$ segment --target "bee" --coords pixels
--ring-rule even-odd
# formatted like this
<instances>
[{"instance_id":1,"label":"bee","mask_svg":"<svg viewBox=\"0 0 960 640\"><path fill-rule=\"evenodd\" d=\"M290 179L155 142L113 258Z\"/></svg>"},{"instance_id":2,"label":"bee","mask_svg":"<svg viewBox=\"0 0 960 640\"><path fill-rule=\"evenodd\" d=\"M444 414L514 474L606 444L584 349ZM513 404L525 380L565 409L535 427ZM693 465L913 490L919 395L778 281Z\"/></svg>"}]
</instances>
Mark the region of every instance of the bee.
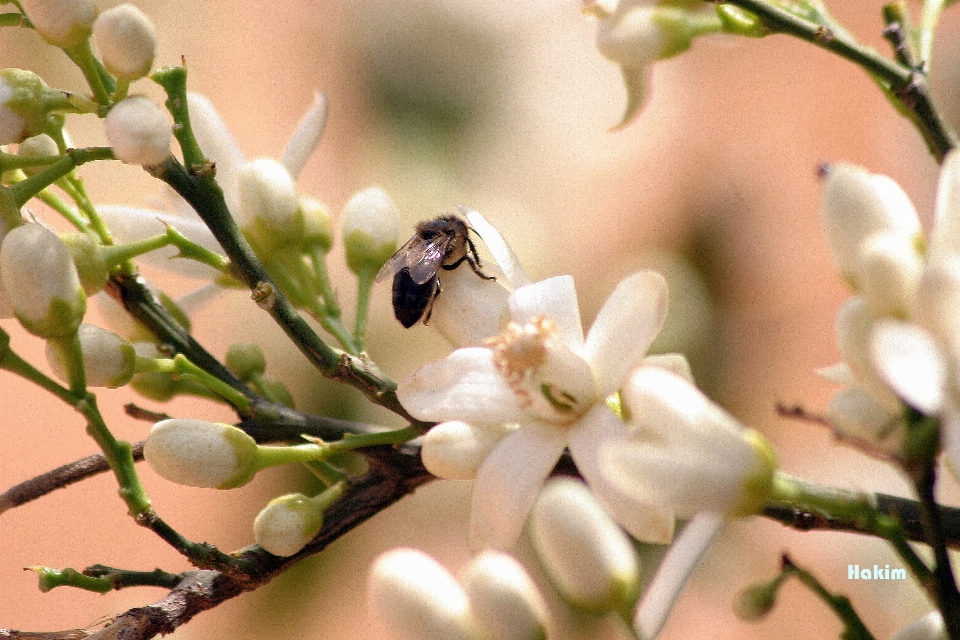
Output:
<instances>
[{"instance_id":1,"label":"bee","mask_svg":"<svg viewBox=\"0 0 960 640\"><path fill-rule=\"evenodd\" d=\"M425 325L429 321L434 301L441 291L439 275L440 270L454 270L464 262L468 263L474 272L483 279L492 280L496 278L483 273L480 267L480 259L475 246L469 236L471 229L465 220L455 215L445 215L418 223L414 234L384 265L376 277L376 282L380 283L393 275L392 300L395 317L405 328L409 328L422 318Z\"/></svg>"}]
</instances>

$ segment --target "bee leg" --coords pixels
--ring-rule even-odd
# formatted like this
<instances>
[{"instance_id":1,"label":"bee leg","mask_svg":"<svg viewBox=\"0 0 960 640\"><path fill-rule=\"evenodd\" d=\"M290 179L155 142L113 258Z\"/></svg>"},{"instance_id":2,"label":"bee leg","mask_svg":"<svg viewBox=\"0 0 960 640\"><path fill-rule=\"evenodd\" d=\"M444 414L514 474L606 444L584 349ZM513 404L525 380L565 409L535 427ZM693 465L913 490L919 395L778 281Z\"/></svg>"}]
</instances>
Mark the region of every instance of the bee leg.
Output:
<instances>
[{"instance_id":1,"label":"bee leg","mask_svg":"<svg viewBox=\"0 0 960 640\"><path fill-rule=\"evenodd\" d=\"M489 280L496 280L496 276L490 276L484 273L480 267L480 258L471 239L467 238L469 250L465 255L451 264L441 266L445 270L454 270L465 261L470 265L475 274L484 279Z\"/></svg>"},{"instance_id":2,"label":"bee leg","mask_svg":"<svg viewBox=\"0 0 960 640\"><path fill-rule=\"evenodd\" d=\"M424 313L423 320L423 324L427 326L431 316L433 307L436 299L442 290L441 285L439 279L435 279L435 293L431 296Z\"/></svg>"}]
</instances>

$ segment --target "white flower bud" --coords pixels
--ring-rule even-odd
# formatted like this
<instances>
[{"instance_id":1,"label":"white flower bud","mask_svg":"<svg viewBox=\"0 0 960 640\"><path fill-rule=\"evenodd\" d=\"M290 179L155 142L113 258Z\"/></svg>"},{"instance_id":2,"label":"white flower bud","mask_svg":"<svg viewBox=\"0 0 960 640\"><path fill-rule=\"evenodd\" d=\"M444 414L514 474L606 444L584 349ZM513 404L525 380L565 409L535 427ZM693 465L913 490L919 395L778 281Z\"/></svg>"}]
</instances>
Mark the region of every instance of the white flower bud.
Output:
<instances>
[{"instance_id":1,"label":"white flower bud","mask_svg":"<svg viewBox=\"0 0 960 640\"><path fill-rule=\"evenodd\" d=\"M394 204L385 191L378 187L370 187L353 195L344 207L342 218L342 230L348 267L356 274L366 270L376 273L395 251L399 232L399 216Z\"/></svg>"},{"instance_id":2,"label":"white flower bud","mask_svg":"<svg viewBox=\"0 0 960 640\"><path fill-rule=\"evenodd\" d=\"M922 233L916 211L907 196L895 181L886 176L870 173L861 167L846 163L837 163L830 166L825 176L821 208L821 221L827 243L842 276L848 280L855 288L859 288L857 267L863 242L879 230L902 235L912 242L922 242Z\"/></svg>"},{"instance_id":3,"label":"white flower bud","mask_svg":"<svg viewBox=\"0 0 960 640\"><path fill-rule=\"evenodd\" d=\"M478 555L467 567L461 576L461 580L468 597L477 626L484 637L499 640L545 640L548 612L542 596L523 566L511 556L502 552L487 550Z\"/></svg>"},{"instance_id":4,"label":"white flower bud","mask_svg":"<svg viewBox=\"0 0 960 640\"><path fill-rule=\"evenodd\" d=\"M948 640L948 634L940 611L934 610L897 631L891 638L891 640Z\"/></svg>"},{"instance_id":5,"label":"white flower bud","mask_svg":"<svg viewBox=\"0 0 960 640\"><path fill-rule=\"evenodd\" d=\"M37 224L17 226L7 234L0 246L0 275L16 316L29 331L43 338L68 337L77 330L86 308L86 297L68 248L53 232Z\"/></svg>"},{"instance_id":6,"label":"white flower bud","mask_svg":"<svg viewBox=\"0 0 960 640\"><path fill-rule=\"evenodd\" d=\"M123 4L107 10L98 17L93 26L93 38L100 53L103 64L110 73L121 80L132 81L144 76L149 72L153 62L157 40L152 22L140 9L130 4Z\"/></svg>"},{"instance_id":7,"label":"white flower bud","mask_svg":"<svg viewBox=\"0 0 960 640\"><path fill-rule=\"evenodd\" d=\"M886 232L879 232L866 239L862 245L859 263L858 276L862 294L875 317L891 316L902 319L908 318L914 306L917 290L924 265L912 239L901 234Z\"/></svg>"},{"instance_id":8,"label":"white flower bud","mask_svg":"<svg viewBox=\"0 0 960 640\"><path fill-rule=\"evenodd\" d=\"M855 386L836 392L828 403L826 416L837 433L856 442L862 442L881 451L896 454L901 453L905 435L905 424L899 416L890 414L865 391Z\"/></svg>"},{"instance_id":9,"label":"white flower bud","mask_svg":"<svg viewBox=\"0 0 960 640\"><path fill-rule=\"evenodd\" d=\"M19 146L17 152L18 156L50 157L59 156L60 152L56 142L48 134L41 134L25 139ZM45 167L39 166L23 168L24 173L28 175L33 175ZM2 113L4 107L0 107L0 113Z\"/></svg>"},{"instance_id":10,"label":"white flower bud","mask_svg":"<svg viewBox=\"0 0 960 640\"><path fill-rule=\"evenodd\" d=\"M318 507L310 498L302 494L289 494L273 499L258 515L253 524L255 538L258 544L271 554L283 557L292 556L304 548L319 532L323 523L323 509Z\"/></svg>"},{"instance_id":11,"label":"white flower bud","mask_svg":"<svg viewBox=\"0 0 960 640\"><path fill-rule=\"evenodd\" d=\"M152 428L144 446L144 457L153 469L161 476L173 482L187 486L226 489L242 486L252 479L256 471L257 444L251 437L238 428L229 425L190 419L168 419L156 423Z\"/></svg>"},{"instance_id":12,"label":"white flower bud","mask_svg":"<svg viewBox=\"0 0 960 640\"><path fill-rule=\"evenodd\" d=\"M449 421L437 425L430 429L424 437L421 452L421 457L424 465L429 472L440 478L458 480L468 480L474 478L480 465L492 449L509 430L507 426L500 427L488 426L479 427L458 421Z\"/></svg>"},{"instance_id":13,"label":"white flower bud","mask_svg":"<svg viewBox=\"0 0 960 640\"><path fill-rule=\"evenodd\" d=\"M627 69L638 69L661 59L668 58L688 49L695 34L690 27L687 13L680 9L658 5L623 3L614 14L600 22L597 35L597 47L601 54Z\"/></svg>"},{"instance_id":14,"label":"white flower bud","mask_svg":"<svg viewBox=\"0 0 960 640\"><path fill-rule=\"evenodd\" d=\"M637 369L630 375L621 393L622 401L629 423L634 427L628 440L602 445L600 454L601 468L607 478L622 491L642 504L661 504L673 509L681 519L703 511L732 516L751 514L762 508L772 488L773 475L777 467L775 454L769 444L757 433L744 427L687 380L657 367L644 366Z\"/></svg>"},{"instance_id":15,"label":"white flower bud","mask_svg":"<svg viewBox=\"0 0 960 640\"><path fill-rule=\"evenodd\" d=\"M471 613L466 593L453 576L431 557L420 551L401 547L381 555L373 563L368 581L368 603L396 640L473 640L475 635Z\"/></svg>"},{"instance_id":16,"label":"white flower bud","mask_svg":"<svg viewBox=\"0 0 960 640\"><path fill-rule=\"evenodd\" d=\"M97 14L97 10L93 0L22 0L23 8L38 33L49 43L62 48L76 46L88 38Z\"/></svg>"},{"instance_id":17,"label":"white flower bud","mask_svg":"<svg viewBox=\"0 0 960 640\"><path fill-rule=\"evenodd\" d=\"M92 387L116 388L127 384L133 376L136 359L136 354L133 346L116 334L91 324L84 323L79 326L78 334L83 355L86 384ZM70 382L54 342L47 342L46 351L47 361L57 377L66 382Z\"/></svg>"},{"instance_id":18,"label":"white flower bud","mask_svg":"<svg viewBox=\"0 0 960 640\"><path fill-rule=\"evenodd\" d=\"M276 160L269 158L258 158L240 167L237 176L237 185L240 209L238 223L259 252L270 252L283 245L300 242L303 235L303 224L295 184L288 171Z\"/></svg>"},{"instance_id":19,"label":"white flower bud","mask_svg":"<svg viewBox=\"0 0 960 640\"><path fill-rule=\"evenodd\" d=\"M82 285L87 295L94 295L103 290L107 283L111 266L107 263L103 248L91 235L84 233L69 233L59 236L70 251Z\"/></svg>"},{"instance_id":20,"label":"white flower bud","mask_svg":"<svg viewBox=\"0 0 960 640\"><path fill-rule=\"evenodd\" d=\"M116 158L125 163L149 166L161 164L170 155L171 127L163 110L150 99L142 96L131 96L112 106L104 121L105 131Z\"/></svg>"},{"instance_id":21,"label":"white flower bud","mask_svg":"<svg viewBox=\"0 0 960 640\"><path fill-rule=\"evenodd\" d=\"M531 539L538 556L551 580L563 597L578 607L597 612L618 611L631 604L639 593L640 571L636 553L629 539L604 510L583 483L567 478L550 480L543 489L532 510L529 523Z\"/></svg>"}]
</instances>

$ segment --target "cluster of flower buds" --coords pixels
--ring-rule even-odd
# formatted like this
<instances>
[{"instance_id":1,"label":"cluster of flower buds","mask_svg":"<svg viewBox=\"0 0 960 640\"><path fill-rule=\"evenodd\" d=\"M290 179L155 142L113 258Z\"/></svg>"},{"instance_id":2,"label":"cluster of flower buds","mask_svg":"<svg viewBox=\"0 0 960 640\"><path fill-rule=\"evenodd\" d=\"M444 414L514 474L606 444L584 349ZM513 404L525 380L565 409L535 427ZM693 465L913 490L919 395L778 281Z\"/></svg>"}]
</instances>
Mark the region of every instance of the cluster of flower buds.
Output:
<instances>
[{"instance_id":1,"label":"cluster of flower buds","mask_svg":"<svg viewBox=\"0 0 960 640\"><path fill-rule=\"evenodd\" d=\"M262 446L240 429L230 425L190 419L168 419L155 423L144 445L144 458L161 477L181 485L204 488L230 489L246 485L259 471L273 466L323 460L329 455L328 448L322 444L310 443L294 446ZM290 556L300 551L321 529L324 513L331 503L343 494L343 484L335 484L313 498L298 494L281 496L270 502L256 518L253 527L256 540L266 551L279 556Z\"/></svg>"},{"instance_id":2,"label":"cluster of flower buds","mask_svg":"<svg viewBox=\"0 0 960 640\"><path fill-rule=\"evenodd\" d=\"M825 168L822 221L827 242L839 270L854 292L837 314L837 338L843 364L821 371L824 376L845 386L831 400L827 414L840 434L865 447L891 455L902 455L908 435L904 418L904 403L923 414L942 417L941 443L956 463L960 458L960 430L957 426L956 386L960 333L960 238L956 212L960 206L960 155L952 152L943 163L937 195L934 227L928 240L924 237L916 211L903 190L891 179L842 162Z\"/></svg>"}]
</instances>

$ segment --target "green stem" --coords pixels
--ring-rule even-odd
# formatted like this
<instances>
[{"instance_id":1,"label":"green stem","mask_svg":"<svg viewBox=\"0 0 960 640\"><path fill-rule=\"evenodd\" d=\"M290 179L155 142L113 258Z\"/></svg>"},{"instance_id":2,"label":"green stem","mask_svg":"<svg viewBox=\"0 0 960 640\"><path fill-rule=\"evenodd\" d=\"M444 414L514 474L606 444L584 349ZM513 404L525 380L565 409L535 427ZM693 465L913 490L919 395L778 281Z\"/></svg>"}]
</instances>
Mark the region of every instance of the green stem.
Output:
<instances>
[{"instance_id":1,"label":"green stem","mask_svg":"<svg viewBox=\"0 0 960 640\"><path fill-rule=\"evenodd\" d=\"M54 163L45 169L11 186L18 206L22 206L43 189L49 186L68 174L77 167L87 162L98 160L113 159L112 149L106 147L95 147L84 149L70 149Z\"/></svg>"},{"instance_id":2,"label":"green stem","mask_svg":"<svg viewBox=\"0 0 960 640\"><path fill-rule=\"evenodd\" d=\"M347 480L346 474L345 474L334 466L327 462L322 460L317 460L304 463L307 468L322 482L328 487L340 482Z\"/></svg>"},{"instance_id":3,"label":"green stem","mask_svg":"<svg viewBox=\"0 0 960 640\"><path fill-rule=\"evenodd\" d=\"M70 568L59 570L43 566L26 567L26 570L33 571L39 577L39 587L42 592L46 593L57 587L68 586L101 594L111 591L114 587L110 580L106 578L89 576Z\"/></svg>"},{"instance_id":4,"label":"green stem","mask_svg":"<svg viewBox=\"0 0 960 640\"><path fill-rule=\"evenodd\" d=\"M87 395L74 406L88 419L87 432L99 445L111 469L116 477L119 487L119 494L127 505L131 515L137 518L151 510L151 503L136 471L130 442L117 441L106 425L96 405L96 398L92 393Z\"/></svg>"},{"instance_id":5,"label":"green stem","mask_svg":"<svg viewBox=\"0 0 960 640\"><path fill-rule=\"evenodd\" d=\"M257 471L271 467L302 462L309 462L323 459L331 455L331 449L326 445L320 445L312 443L293 446L258 446L256 452L256 467Z\"/></svg>"},{"instance_id":6,"label":"green stem","mask_svg":"<svg viewBox=\"0 0 960 640\"><path fill-rule=\"evenodd\" d=\"M938 162L956 145L956 138L932 103L926 76L917 70L906 67L884 57L871 48L859 44L839 25L825 17L819 10L814 12L819 22L803 17L767 0L727 0L726 4L739 7L758 16L766 28L774 32L792 35L838 55L858 65L887 88L890 96L907 112Z\"/></svg>"},{"instance_id":7,"label":"green stem","mask_svg":"<svg viewBox=\"0 0 960 640\"><path fill-rule=\"evenodd\" d=\"M198 383L221 397L237 410L238 414L245 415L250 411L251 399L245 394L193 363L184 354L177 354L173 359L136 358L136 372L171 373L180 378Z\"/></svg>"},{"instance_id":8,"label":"green stem","mask_svg":"<svg viewBox=\"0 0 960 640\"><path fill-rule=\"evenodd\" d=\"M846 628L840 636L846 640L874 640L874 636L871 634L853 608L847 596L833 595L823 586L815 576L808 571L797 566L784 554L782 562L784 566L782 571L795 576L834 611L844 624Z\"/></svg>"},{"instance_id":9,"label":"green stem","mask_svg":"<svg viewBox=\"0 0 960 640\"><path fill-rule=\"evenodd\" d=\"M98 62L91 49L89 40L85 40L81 43L65 50L81 70L90 87L96 101L102 106L110 105L110 93L101 74L101 69Z\"/></svg>"},{"instance_id":10,"label":"green stem","mask_svg":"<svg viewBox=\"0 0 960 640\"><path fill-rule=\"evenodd\" d=\"M318 289L325 306L325 315L334 318L339 318L341 313L336 294L331 284L326 263L326 258L327 254L318 248L314 248L310 254L311 263L313 268Z\"/></svg>"},{"instance_id":11,"label":"green stem","mask_svg":"<svg viewBox=\"0 0 960 640\"><path fill-rule=\"evenodd\" d=\"M423 434L422 430L413 426L409 426L401 429L360 435L352 434L346 434L341 440L329 443L330 450L334 453L372 446L389 445L396 446L401 445Z\"/></svg>"},{"instance_id":12,"label":"green stem","mask_svg":"<svg viewBox=\"0 0 960 640\"><path fill-rule=\"evenodd\" d=\"M355 322L354 339L357 348L359 352L364 351L369 304L373 285L378 270L368 268L363 268L358 275L357 286L357 301Z\"/></svg>"},{"instance_id":13,"label":"green stem","mask_svg":"<svg viewBox=\"0 0 960 640\"><path fill-rule=\"evenodd\" d=\"M928 586L932 583L933 573L909 544L899 523L870 504L865 496L853 492L809 482L778 473L774 479L770 506L782 505L817 515L828 521L833 520L856 523L858 531L862 531L888 540L916 578L920 584Z\"/></svg>"},{"instance_id":14,"label":"green stem","mask_svg":"<svg viewBox=\"0 0 960 640\"><path fill-rule=\"evenodd\" d=\"M175 574L164 571L158 568L148 572L120 569L99 564L84 568L83 575L109 580L114 591L133 586L155 586L167 589L173 589L183 580L183 574Z\"/></svg>"}]
</instances>

